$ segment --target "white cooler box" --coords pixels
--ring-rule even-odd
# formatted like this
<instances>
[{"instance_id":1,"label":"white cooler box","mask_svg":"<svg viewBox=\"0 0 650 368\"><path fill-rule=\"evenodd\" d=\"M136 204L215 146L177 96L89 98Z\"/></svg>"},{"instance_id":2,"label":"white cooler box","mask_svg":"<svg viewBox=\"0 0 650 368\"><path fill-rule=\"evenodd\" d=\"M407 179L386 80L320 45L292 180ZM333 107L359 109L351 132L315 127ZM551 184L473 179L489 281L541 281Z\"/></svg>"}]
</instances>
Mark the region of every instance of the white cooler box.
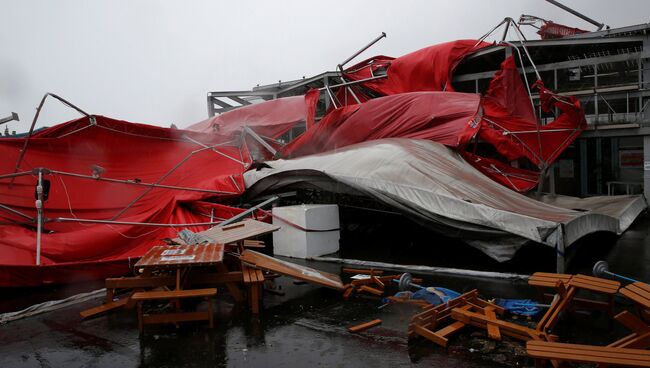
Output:
<instances>
[{"instance_id":1,"label":"white cooler box","mask_svg":"<svg viewBox=\"0 0 650 368\"><path fill-rule=\"evenodd\" d=\"M274 207L272 211L273 215L273 224L281 227L281 229L273 233L274 254L297 258L309 258L337 252L339 249L340 229L338 205L298 205L296 206ZM304 231L294 226L284 223L283 219L310 231Z\"/></svg>"}]
</instances>

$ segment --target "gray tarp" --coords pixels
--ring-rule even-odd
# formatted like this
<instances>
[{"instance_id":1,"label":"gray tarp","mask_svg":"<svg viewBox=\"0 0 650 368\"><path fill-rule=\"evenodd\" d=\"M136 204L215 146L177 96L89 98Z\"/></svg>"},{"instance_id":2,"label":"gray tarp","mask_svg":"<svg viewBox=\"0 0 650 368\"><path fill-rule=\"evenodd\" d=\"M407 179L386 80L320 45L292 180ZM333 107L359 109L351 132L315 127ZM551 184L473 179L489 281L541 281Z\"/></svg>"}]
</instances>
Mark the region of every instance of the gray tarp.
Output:
<instances>
[{"instance_id":1,"label":"gray tarp","mask_svg":"<svg viewBox=\"0 0 650 368\"><path fill-rule=\"evenodd\" d=\"M294 159L265 162L271 167L245 173L245 182L250 195L300 186L316 187L330 191L360 193L371 196L399 210L445 235L459 237L499 261L510 259L521 245L529 240L555 247L559 244L564 248L583 236L598 231L623 232L646 206L642 196L622 196L589 198L555 197L545 196L538 200L515 192L493 181L475 169L453 150L432 141L393 138L362 143L339 150Z\"/></svg>"}]
</instances>

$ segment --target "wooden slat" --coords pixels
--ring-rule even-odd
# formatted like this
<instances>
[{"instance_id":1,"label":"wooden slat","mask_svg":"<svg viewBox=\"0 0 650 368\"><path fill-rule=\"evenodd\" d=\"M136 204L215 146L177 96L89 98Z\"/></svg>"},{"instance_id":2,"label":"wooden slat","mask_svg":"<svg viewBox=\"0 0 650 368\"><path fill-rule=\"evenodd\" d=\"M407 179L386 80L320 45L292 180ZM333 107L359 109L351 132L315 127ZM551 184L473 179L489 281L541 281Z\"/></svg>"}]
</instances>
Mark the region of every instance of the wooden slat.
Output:
<instances>
[{"instance_id":1,"label":"wooden slat","mask_svg":"<svg viewBox=\"0 0 650 368\"><path fill-rule=\"evenodd\" d=\"M345 299L348 299L352 293L353 293L355 288L352 286L348 286L343 295L344 300Z\"/></svg>"},{"instance_id":2,"label":"wooden slat","mask_svg":"<svg viewBox=\"0 0 650 368\"><path fill-rule=\"evenodd\" d=\"M455 333L464 327L467 324L457 321L456 321L451 324L443 328L436 331L435 330L435 334L442 337L446 337L451 335Z\"/></svg>"},{"instance_id":3,"label":"wooden slat","mask_svg":"<svg viewBox=\"0 0 650 368\"><path fill-rule=\"evenodd\" d=\"M625 348L646 349L650 347L650 331L645 333L641 334L634 333L623 338L607 346Z\"/></svg>"},{"instance_id":4,"label":"wooden slat","mask_svg":"<svg viewBox=\"0 0 650 368\"><path fill-rule=\"evenodd\" d=\"M80 316L85 319L94 316L119 308L124 307L129 301L130 297L126 297L116 301L112 301L101 305L96 307L90 308L80 312Z\"/></svg>"},{"instance_id":5,"label":"wooden slat","mask_svg":"<svg viewBox=\"0 0 650 368\"><path fill-rule=\"evenodd\" d=\"M648 289L648 285L643 283L638 282L626 286L620 289L620 293L644 308L650 308L650 292Z\"/></svg>"},{"instance_id":6,"label":"wooden slat","mask_svg":"<svg viewBox=\"0 0 650 368\"><path fill-rule=\"evenodd\" d=\"M155 291L137 292L132 295L130 299L137 301L155 300L174 299L194 298L199 297L211 297L217 295L217 288L208 288L206 289L196 289L182 290L160 291Z\"/></svg>"},{"instance_id":7,"label":"wooden slat","mask_svg":"<svg viewBox=\"0 0 650 368\"><path fill-rule=\"evenodd\" d=\"M208 238L211 242L225 244L235 243L244 240L261 236L279 230L279 226L266 223L254 220L245 220L238 223L219 228L220 227L215 227L196 233L202 236ZM172 240L177 243L183 244L184 243L179 237Z\"/></svg>"},{"instance_id":8,"label":"wooden slat","mask_svg":"<svg viewBox=\"0 0 650 368\"><path fill-rule=\"evenodd\" d=\"M535 272L528 280L529 285L539 287L555 288L559 280L560 282L567 284L573 275L565 274L545 273L541 272Z\"/></svg>"},{"instance_id":9,"label":"wooden slat","mask_svg":"<svg viewBox=\"0 0 650 368\"><path fill-rule=\"evenodd\" d=\"M332 288L339 290L344 290L344 286L339 276L289 262L280 260L251 250L244 250L240 257L241 261L261 269L278 273L301 280Z\"/></svg>"},{"instance_id":10,"label":"wooden slat","mask_svg":"<svg viewBox=\"0 0 650 368\"><path fill-rule=\"evenodd\" d=\"M381 319L377 319L361 324L349 327L347 331L354 333L360 332L370 328L378 325L382 323Z\"/></svg>"},{"instance_id":11,"label":"wooden slat","mask_svg":"<svg viewBox=\"0 0 650 368\"><path fill-rule=\"evenodd\" d=\"M512 332L518 335L526 336L530 339L539 336L539 332L517 324L496 319L492 320L489 319L484 315L469 311L459 308L455 308L452 312L452 319L466 323L478 324L482 327L486 328L488 323L491 323L500 328L502 333L508 332Z\"/></svg>"},{"instance_id":12,"label":"wooden slat","mask_svg":"<svg viewBox=\"0 0 650 368\"><path fill-rule=\"evenodd\" d=\"M366 285L362 285L359 289L360 290L373 294L373 295L382 296L384 292L383 291Z\"/></svg>"},{"instance_id":13,"label":"wooden slat","mask_svg":"<svg viewBox=\"0 0 650 368\"><path fill-rule=\"evenodd\" d=\"M187 245L165 246L153 246L135 265L136 268L157 268L167 266L196 265L210 265L222 262L224 253L224 244L206 244L204 245ZM173 252L177 254L170 254Z\"/></svg>"},{"instance_id":14,"label":"wooden slat","mask_svg":"<svg viewBox=\"0 0 650 368\"><path fill-rule=\"evenodd\" d=\"M622 311L613 318L616 320L627 328L634 332L638 334L642 334L650 331L650 327L640 319L631 313L627 311Z\"/></svg>"},{"instance_id":15,"label":"wooden slat","mask_svg":"<svg viewBox=\"0 0 650 368\"><path fill-rule=\"evenodd\" d=\"M264 242L262 241L251 240L247 239L248 240L243 240L243 246L246 248L265 248L266 246Z\"/></svg>"},{"instance_id":16,"label":"wooden slat","mask_svg":"<svg viewBox=\"0 0 650 368\"><path fill-rule=\"evenodd\" d=\"M620 282L589 276L579 274L575 276L569 281L569 285L592 291L597 292L608 294L615 294L620 287Z\"/></svg>"},{"instance_id":17,"label":"wooden slat","mask_svg":"<svg viewBox=\"0 0 650 368\"><path fill-rule=\"evenodd\" d=\"M487 326L487 333L489 338L499 341L501 340L501 336L499 328L497 325L488 321ZM496 320L496 314L492 308L488 307L484 309L485 315L488 320Z\"/></svg>"},{"instance_id":18,"label":"wooden slat","mask_svg":"<svg viewBox=\"0 0 650 368\"><path fill-rule=\"evenodd\" d=\"M414 328L414 332L418 335L423 337L443 347L447 347L448 339L444 337L438 335L426 328L416 325Z\"/></svg>"},{"instance_id":19,"label":"wooden slat","mask_svg":"<svg viewBox=\"0 0 650 368\"><path fill-rule=\"evenodd\" d=\"M650 351L635 349L617 348L585 345L538 341L528 341L527 348L528 355L535 358L565 360L584 363L591 363L610 364L626 366L650 367Z\"/></svg>"},{"instance_id":20,"label":"wooden slat","mask_svg":"<svg viewBox=\"0 0 650 368\"><path fill-rule=\"evenodd\" d=\"M246 285L247 284L251 282L250 275L250 269L248 266L244 265L242 265L242 269L243 281Z\"/></svg>"}]
</instances>

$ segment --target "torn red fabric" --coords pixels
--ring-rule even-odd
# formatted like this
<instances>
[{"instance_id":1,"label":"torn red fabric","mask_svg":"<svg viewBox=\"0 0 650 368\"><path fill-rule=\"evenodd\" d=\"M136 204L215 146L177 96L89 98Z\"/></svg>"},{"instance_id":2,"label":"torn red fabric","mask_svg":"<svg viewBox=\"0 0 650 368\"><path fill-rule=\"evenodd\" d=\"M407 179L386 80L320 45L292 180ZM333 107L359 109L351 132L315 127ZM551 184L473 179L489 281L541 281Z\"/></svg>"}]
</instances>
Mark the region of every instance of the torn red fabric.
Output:
<instances>
[{"instance_id":1,"label":"torn red fabric","mask_svg":"<svg viewBox=\"0 0 650 368\"><path fill-rule=\"evenodd\" d=\"M547 167L554 162L562 151L575 140L586 127L586 121L578 100L574 98L559 97L544 87L540 80L533 85L539 90L543 111L548 112L557 107L561 113L553 122L545 125L538 124L527 90L520 77L512 55L502 63L500 71L495 74L483 99L484 118L479 135L481 139L492 144L503 157L510 161L524 157L541 168Z\"/></svg>"},{"instance_id":2,"label":"torn red fabric","mask_svg":"<svg viewBox=\"0 0 650 368\"><path fill-rule=\"evenodd\" d=\"M0 202L32 218L36 216L34 193L38 175L31 171L38 168L47 169L43 178L49 182L50 188L44 207L45 224L42 238L41 263L61 270L62 264L71 269L88 263L109 264L108 270L119 269L118 264L140 256L162 238L175 236L183 227L150 227L133 224L103 224L60 222L57 218L104 220L141 223L176 224L210 222L209 218L191 210L192 203L210 198L228 199L237 197L245 190L242 174L251 160L241 155L238 147L231 145L214 135L130 123L99 116L81 118L40 132L31 138L19 170L31 172L28 176L0 180ZM6 223L0 227L0 286L12 286L11 266L35 267L36 241L36 223L7 211L0 211L0 221ZM0 142L0 153L3 157L1 173L12 173L25 138L2 138ZM23 285L37 285L47 280L26 278ZM150 187L145 184L178 187L174 188ZM203 230L208 226L197 226L190 229ZM27 272L35 277L41 273ZM127 183L110 182L114 179ZM205 169L219 167L218 171Z\"/></svg>"},{"instance_id":3,"label":"torn red fabric","mask_svg":"<svg viewBox=\"0 0 650 368\"><path fill-rule=\"evenodd\" d=\"M317 105L320 97L320 91L316 89L310 89L306 94L304 98L306 107L305 119L306 123L306 129L308 130L314 126L315 122Z\"/></svg>"},{"instance_id":4,"label":"torn red fabric","mask_svg":"<svg viewBox=\"0 0 650 368\"><path fill-rule=\"evenodd\" d=\"M420 91L453 91L451 80L453 71L463 58L476 51L491 44L474 40L458 40L428 47L394 59L384 56L379 56L366 60L347 69L343 75L350 80L363 80L379 74L386 68L386 78L363 82L361 85L383 95L387 95Z\"/></svg>"},{"instance_id":5,"label":"torn red fabric","mask_svg":"<svg viewBox=\"0 0 650 368\"><path fill-rule=\"evenodd\" d=\"M273 138L277 138L284 134L297 124L306 121L313 98L313 93L311 98L304 96L296 96L281 98L241 107L221 114L192 125L187 128L187 130L224 135L230 135L240 131L242 127L247 126L261 136Z\"/></svg>"},{"instance_id":6,"label":"torn red fabric","mask_svg":"<svg viewBox=\"0 0 650 368\"><path fill-rule=\"evenodd\" d=\"M480 95L452 92L413 92L377 98L361 104L348 106L332 111L315 127L286 146L282 151L284 157L293 157L326 151L365 141L390 137L396 137L433 140L451 147L464 147L478 130L480 118Z\"/></svg>"}]
</instances>

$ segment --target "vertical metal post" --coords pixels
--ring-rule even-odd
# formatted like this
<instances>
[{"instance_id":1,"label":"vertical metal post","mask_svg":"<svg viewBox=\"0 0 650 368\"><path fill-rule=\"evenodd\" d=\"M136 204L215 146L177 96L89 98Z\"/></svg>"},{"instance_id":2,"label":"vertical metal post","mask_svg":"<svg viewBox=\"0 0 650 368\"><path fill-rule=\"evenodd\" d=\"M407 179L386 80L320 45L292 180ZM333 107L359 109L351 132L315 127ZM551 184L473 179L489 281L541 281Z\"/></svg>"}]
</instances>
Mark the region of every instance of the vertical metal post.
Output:
<instances>
[{"instance_id":1,"label":"vertical metal post","mask_svg":"<svg viewBox=\"0 0 650 368\"><path fill-rule=\"evenodd\" d=\"M214 108L214 104L212 100L212 96L211 93L208 93L207 97L208 117L213 117L215 114Z\"/></svg>"},{"instance_id":2,"label":"vertical metal post","mask_svg":"<svg viewBox=\"0 0 650 368\"><path fill-rule=\"evenodd\" d=\"M602 138L595 138L596 150L596 164L597 162L596 171L596 194L602 194L603 167L602 164Z\"/></svg>"},{"instance_id":3,"label":"vertical metal post","mask_svg":"<svg viewBox=\"0 0 650 368\"><path fill-rule=\"evenodd\" d=\"M558 76L557 69L553 69L554 87L553 91L558 91ZM559 109L558 107L554 107L554 115L556 119L559 115ZM540 102L540 107L541 105L541 100Z\"/></svg>"},{"instance_id":4,"label":"vertical metal post","mask_svg":"<svg viewBox=\"0 0 650 368\"><path fill-rule=\"evenodd\" d=\"M611 171L614 176L614 180L618 180L620 176L619 165L619 137L613 137L610 139L611 153Z\"/></svg>"},{"instance_id":5,"label":"vertical metal post","mask_svg":"<svg viewBox=\"0 0 650 368\"><path fill-rule=\"evenodd\" d=\"M595 124L597 125L599 121L599 116L598 99L599 101L598 94L598 64L594 64L593 69L594 67L594 92L595 90L594 97L594 104Z\"/></svg>"},{"instance_id":6,"label":"vertical metal post","mask_svg":"<svg viewBox=\"0 0 650 368\"><path fill-rule=\"evenodd\" d=\"M566 267L565 244L565 239L563 231L563 227L560 223L557 228L557 234L555 250L556 252L556 272L561 274L565 272Z\"/></svg>"},{"instance_id":7,"label":"vertical metal post","mask_svg":"<svg viewBox=\"0 0 650 368\"><path fill-rule=\"evenodd\" d=\"M588 190L588 184L587 161L587 139L580 139L580 187L581 197L586 197Z\"/></svg>"},{"instance_id":8,"label":"vertical metal post","mask_svg":"<svg viewBox=\"0 0 650 368\"><path fill-rule=\"evenodd\" d=\"M646 202L650 204L649 197L650 199L650 136L643 136L643 154L644 158L643 173L643 191Z\"/></svg>"},{"instance_id":9,"label":"vertical metal post","mask_svg":"<svg viewBox=\"0 0 650 368\"><path fill-rule=\"evenodd\" d=\"M642 58L640 57L639 56L637 66L638 64L638 91L640 92L643 88L643 69ZM642 104L642 98L643 94L642 93L638 93L638 106L636 110L637 119L639 119L636 121L642 122L643 120L643 113L641 112ZM644 49L646 49L646 47L650 42L644 41Z\"/></svg>"},{"instance_id":10,"label":"vertical metal post","mask_svg":"<svg viewBox=\"0 0 650 368\"><path fill-rule=\"evenodd\" d=\"M555 177L555 173L556 165L552 164L549 169L549 190L550 194L555 195L556 193Z\"/></svg>"},{"instance_id":11,"label":"vertical metal post","mask_svg":"<svg viewBox=\"0 0 650 368\"><path fill-rule=\"evenodd\" d=\"M38 174L38 181L36 189L37 194L37 198L35 202L35 206L37 210L37 227L36 250L36 259L35 261L36 265L40 265L41 257L41 240L43 215L43 190L42 171L43 170L39 169Z\"/></svg>"},{"instance_id":12,"label":"vertical metal post","mask_svg":"<svg viewBox=\"0 0 650 368\"><path fill-rule=\"evenodd\" d=\"M639 74L640 92L647 88L650 81L650 69L649 64L643 65L643 60L649 60L647 57L643 58L639 57L639 63L640 76ZM640 117L640 122L646 124L650 122L650 113L642 111L640 111ZM643 49L646 53L650 48L650 35L646 34L643 43ZM639 100L640 110L642 106L643 102L642 97L644 93L639 93Z\"/></svg>"},{"instance_id":13,"label":"vertical metal post","mask_svg":"<svg viewBox=\"0 0 650 368\"><path fill-rule=\"evenodd\" d=\"M331 100L330 101L329 90L329 79L326 75L323 79L323 83L325 88L328 93L325 94L325 99L324 97L325 105L325 110L326 112L329 108Z\"/></svg>"}]
</instances>

